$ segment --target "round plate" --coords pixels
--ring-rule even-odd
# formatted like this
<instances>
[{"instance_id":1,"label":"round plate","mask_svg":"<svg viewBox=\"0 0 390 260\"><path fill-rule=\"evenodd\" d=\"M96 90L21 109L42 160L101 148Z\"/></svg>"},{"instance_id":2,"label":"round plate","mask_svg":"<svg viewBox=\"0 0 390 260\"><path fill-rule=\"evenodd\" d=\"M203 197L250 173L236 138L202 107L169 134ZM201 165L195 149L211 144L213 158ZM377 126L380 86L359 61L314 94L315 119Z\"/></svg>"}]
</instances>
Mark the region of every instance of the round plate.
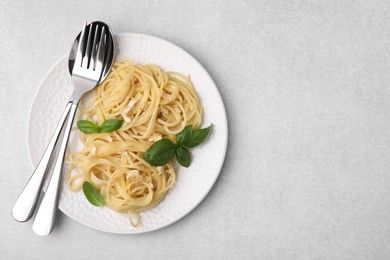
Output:
<instances>
[{"instance_id":1,"label":"round plate","mask_svg":"<svg viewBox=\"0 0 390 260\"><path fill-rule=\"evenodd\" d=\"M59 206L60 210L73 219L89 227L106 232L126 234L144 233L164 227L182 218L198 205L206 196L214 184L220 172L225 156L227 145L227 119L223 102L216 86L208 73L196 59L179 47L163 39L141 34L123 33L115 35L116 53L115 60L126 59L142 64L153 63L159 65L164 71L176 71L190 76L204 110L203 126L207 126L212 122L213 128L211 135L205 143L199 147L191 150L193 162L189 168L177 167L177 179L174 186L159 205L140 214L141 224L137 229L131 226L126 215L117 213L106 207L95 207L88 202L82 192L70 192L64 182L60 193ZM66 104L70 98L73 88L71 84L67 66L67 54L55 64L45 77L36 93L30 113L28 128L28 139L30 155L33 165L36 166L47 145ZM80 146L78 139L78 131L73 131L70 137L68 149L72 150Z\"/></svg>"}]
</instances>

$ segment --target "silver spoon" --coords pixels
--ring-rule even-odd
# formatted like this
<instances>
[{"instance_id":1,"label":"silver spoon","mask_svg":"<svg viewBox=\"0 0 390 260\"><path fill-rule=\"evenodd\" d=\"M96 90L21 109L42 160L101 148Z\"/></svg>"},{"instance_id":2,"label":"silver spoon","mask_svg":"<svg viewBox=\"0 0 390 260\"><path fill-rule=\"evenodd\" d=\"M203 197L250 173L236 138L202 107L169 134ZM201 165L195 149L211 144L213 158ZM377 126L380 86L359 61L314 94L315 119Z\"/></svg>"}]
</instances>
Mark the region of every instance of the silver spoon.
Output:
<instances>
[{"instance_id":1,"label":"silver spoon","mask_svg":"<svg viewBox=\"0 0 390 260\"><path fill-rule=\"evenodd\" d=\"M77 92L73 102L69 102L66 107L50 141L40 161L25 187L14 204L12 211L12 215L16 221L24 222L30 219L35 209L44 180L44 178L47 174L49 162L60 136L61 131L64 125L70 111L74 112L67 125L71 125L74 115L79 100L83 93ZM92 32L91 28L106 28L105 31L106 39L104 51L105 55L103 57L101 73L97 79L97 82L102 82L107 76L112 64L114 53L114 43L112 34L109 28L105 23L99 22L94 22L86 26L85 24L83 31ZM82 55L84 54L80 52L84 48L79 48L79 44L82 33L80 33L76 38L72 46L69 58L68 65L69 71L73 79L75 62L78 52ZM57 171L62 169L62 157L61 160L57 160L57 162L61 162L61 167L57 169ZM80 62L77 67L81 66ZM68 137L67 135L65 143Z\"/></svg>"}]
</instances>

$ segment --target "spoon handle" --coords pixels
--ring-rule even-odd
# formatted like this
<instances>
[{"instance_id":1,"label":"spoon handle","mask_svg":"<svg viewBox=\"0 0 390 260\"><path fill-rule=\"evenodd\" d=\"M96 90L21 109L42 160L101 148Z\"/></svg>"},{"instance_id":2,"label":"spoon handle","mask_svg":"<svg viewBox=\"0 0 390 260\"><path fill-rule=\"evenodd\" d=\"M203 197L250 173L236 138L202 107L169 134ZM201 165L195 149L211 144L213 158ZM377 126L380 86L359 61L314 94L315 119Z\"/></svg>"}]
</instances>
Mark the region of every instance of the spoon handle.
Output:
<instances>
[{"instance_id":1,"label":"spoon handle","mask_svg":"<svg viewBox=\"0 0 390 260\"><path fill-rule=\"evenodd\" d=\"M12 215L16 221L24 222L27 221L32 215L36 206L43 183L44 178L46 174L51 156L58 141L60 136L61 131L65 122L71 107L72 103L68 103L65 109L50 141L47 147L36 168L30 178L28 182L16 201L12 209Z\"/></svg>"},{"instance_id":2,"label":"spoon handle","mask_svg":"<svg viewBox=\"0 0 390 260\"><path fill-rule=\"evenodd\" d=\"M61 144L59 150L55 163L52 175L49 182L46 192L38 209L32 226L33 230L36 234L41 236L45 236L50 234L53 228L55 222L56 212L58 201L58 197L60 186L60 182L63 165L64 158L66 150L67 144L70 134L74 118L78 104L76 103L71 103L71 106L68 118L64 132L64 136Z\"/></svg>"}]
</instances>

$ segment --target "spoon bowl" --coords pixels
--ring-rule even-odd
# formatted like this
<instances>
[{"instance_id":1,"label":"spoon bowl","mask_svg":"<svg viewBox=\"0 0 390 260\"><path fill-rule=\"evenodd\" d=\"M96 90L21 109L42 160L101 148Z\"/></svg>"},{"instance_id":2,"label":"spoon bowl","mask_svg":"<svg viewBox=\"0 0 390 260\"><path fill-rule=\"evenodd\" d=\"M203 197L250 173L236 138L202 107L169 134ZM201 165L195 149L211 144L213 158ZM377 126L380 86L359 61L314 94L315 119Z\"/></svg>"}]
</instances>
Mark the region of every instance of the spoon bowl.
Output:
<instances>
[{"instance_id":1,"label":"spoon bowl","mask_svg":"<svg viewBox=\"0 0 390 260\"><path fill-rule=\"evenodd\" d=\"M111 68L113 61L113 60L115 53L115 48L113 36L112 32L109 26L103 22L99 21L94 21L87 26L89 27L93 27L98 26L102 28L105 27L107 31L108 29L107 38L106 50L105 53L106 53L105 58L106 62L104 67L103 72L99 81L99 83L103 82L105 78L106 78ZM68 61L68 69L71 76L73 74L72 73L76 57L76 55L80 39L81 33L82 32L80 32L75 39L71 48Z\"/></svg>"}]
</instances>

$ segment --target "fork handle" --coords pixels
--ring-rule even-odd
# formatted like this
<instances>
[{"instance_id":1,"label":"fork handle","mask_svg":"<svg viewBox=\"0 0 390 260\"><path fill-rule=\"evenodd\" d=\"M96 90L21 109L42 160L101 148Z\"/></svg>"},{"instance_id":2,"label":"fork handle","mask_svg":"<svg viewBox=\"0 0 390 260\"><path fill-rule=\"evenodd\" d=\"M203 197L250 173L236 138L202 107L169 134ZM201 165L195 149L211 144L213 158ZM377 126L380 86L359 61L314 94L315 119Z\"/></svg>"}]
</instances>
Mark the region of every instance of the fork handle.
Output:
<instances>
[{"instance_id":1,"label":"fork handle","mask_svg":"<svg viewBox=\"0 0 390 260\"><path fill-rule=\"evenodd\" d=\"M59 139L61 131L71 108L71 103L68 103L65 109L50 141L45 151L32 175L16 201L12 209L12 215L16 221L24 222L27 221L32 215L36 206L39 196L44 180L48 167L50 158Z\"/></svg>"},{"instance_id":2,"label":"fork handle","mask_svg":"<svg viewBox=\"0 0 390 260\"><path fill-rule=\"evenodd\" d=\"M50 234L53 228L55 221L57 205L58 205L58 196L59 192L61 175L62 171L64 158L68 141L77 107L78 103L71 103L70 111L64 132L64 136L57 155L52 175L49 182L46 192L38 209L32 226L33 230L36 234L41 236L45 236Z\"/></svg>"}]
</instances>

